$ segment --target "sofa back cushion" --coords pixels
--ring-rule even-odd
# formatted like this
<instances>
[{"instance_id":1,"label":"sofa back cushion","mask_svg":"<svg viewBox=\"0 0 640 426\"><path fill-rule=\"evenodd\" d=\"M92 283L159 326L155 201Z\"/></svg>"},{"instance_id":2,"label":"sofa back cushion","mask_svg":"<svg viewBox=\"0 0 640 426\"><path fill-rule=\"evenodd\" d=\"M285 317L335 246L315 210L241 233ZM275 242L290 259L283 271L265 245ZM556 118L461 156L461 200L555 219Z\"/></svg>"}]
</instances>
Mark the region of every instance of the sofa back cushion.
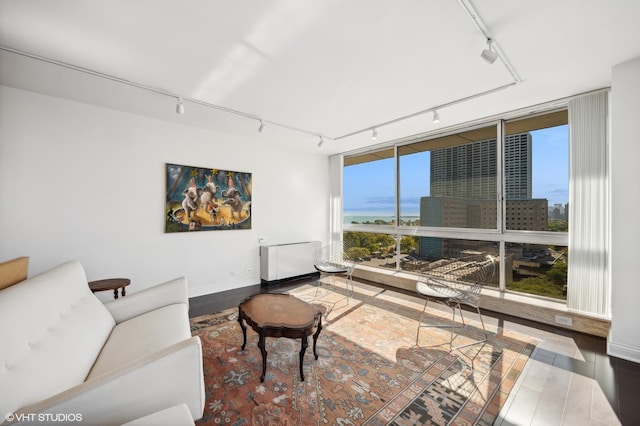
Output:
<instances>
[{"instance_id":1,"label":"sofa back cushion","mask_svg":"<svg viewBox=\"0 0 640 426\"><path fill-rule=\"evenodd\" d=\"M0 413L2 421L7 413L15 412L21 407L39 401L83 382L95 361L115 324L113 317L89 289L84 269L78 261L66 263L0 291L0 396Z\"/></svg>"}]
</instances>

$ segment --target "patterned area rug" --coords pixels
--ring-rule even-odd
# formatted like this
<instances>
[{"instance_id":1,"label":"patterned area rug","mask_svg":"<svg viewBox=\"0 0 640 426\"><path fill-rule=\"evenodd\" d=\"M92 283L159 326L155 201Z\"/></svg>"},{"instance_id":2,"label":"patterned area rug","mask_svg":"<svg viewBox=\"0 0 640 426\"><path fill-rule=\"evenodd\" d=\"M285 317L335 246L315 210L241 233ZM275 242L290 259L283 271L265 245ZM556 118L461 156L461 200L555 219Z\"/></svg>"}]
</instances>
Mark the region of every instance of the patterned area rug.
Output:
<instances>
[{"instance_id":1,"label":"patterned area rug","mask_svg":"<svg viewBox=\"0 0 640 426\"><path fill-rule=\"evenodd\" d=\"M305 381L300 381L298 362L301 341L284 338L266 338L267 368L265 380L261 383L262 358L257 345L258 335L248 326L246 351L241 351L242 332L237 320L237 309L192 319L192 333L201 337L203 343L206 403L204 416L197 425L401 425L492 424L535 346L533 338L506 331L490 329L488 341L456 350L449 350L450 328L421 328L417 339L417 325L425 302L420 298L357 283L354 294L349 300L343 289L322 285L317 299L315 286L306 285L290 292L303 300L318 304L323 311L323 329L317 342L318 360L314 360L311 341L304 360ZM466 327L456 329L454 346L471 343L484 337L479 324L466 319ZM428 308L424 323L448 324L451 312Z\"/></svg>"}]
</instances>

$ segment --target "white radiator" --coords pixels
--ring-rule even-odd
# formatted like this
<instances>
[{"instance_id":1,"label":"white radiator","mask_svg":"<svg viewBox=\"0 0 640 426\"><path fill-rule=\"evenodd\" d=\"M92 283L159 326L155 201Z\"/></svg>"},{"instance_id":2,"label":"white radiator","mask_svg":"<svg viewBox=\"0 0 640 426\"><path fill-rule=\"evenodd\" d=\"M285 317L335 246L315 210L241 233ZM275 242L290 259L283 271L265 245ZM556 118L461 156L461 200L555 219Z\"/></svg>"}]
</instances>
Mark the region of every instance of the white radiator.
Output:
<instances>
[{"instance_id":1,"label":"white radiator","mask_svg":"<svg viewBox=\"0 0 640 426\"><path fill-rule=\"evenodd\" d=\"M264 245L260 246L260 266L261 280L268 282L280 280L310 274L316 272L314 267L315 255L320 246L320 241L309 241L283 244Z\"/></svg>"}]
</instances>

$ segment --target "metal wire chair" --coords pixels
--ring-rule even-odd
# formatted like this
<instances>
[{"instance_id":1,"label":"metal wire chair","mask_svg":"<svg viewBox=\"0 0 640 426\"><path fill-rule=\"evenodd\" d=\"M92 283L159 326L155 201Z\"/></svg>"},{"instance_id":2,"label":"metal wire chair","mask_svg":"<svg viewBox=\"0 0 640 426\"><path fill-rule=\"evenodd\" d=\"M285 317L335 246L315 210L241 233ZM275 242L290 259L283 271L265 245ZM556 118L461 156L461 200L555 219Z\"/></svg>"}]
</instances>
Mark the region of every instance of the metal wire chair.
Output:
<instances>
[{"instance_id":1,"label":"metal wire chair","mask_svg":"<svg viewBox=\"0 0 640 426\"><path fill-rule=\"evenodd\" d=\"M335 286L334 280L336 276L343 276L345 281L345 288L349 298L353 293L353 287L352 276L355 266L355 261L350 254L349 245L344 240L336 243L330 244L322 247L317 251L314 266L320 273L320 278L317 283L315 297L317 298L318 290L322 283L323 276L331 276L331 284Z\"/></svg>"},{"instance_id":2,"label":"metal wire chair","mask_svg":"<svg viewBox=\"0 0 640 426\"><path fill-rule=\"evenodd\" d=\"M480 292L482 287L495 274L497 258L490 255L477 254L464 256L456 259L442 259L429 265L428 269L423 271L416 284L416 292L426 300L418 326L416 337L416 347L418 343L420 329L426 327L451 327L449 345L451 349L456 349L487 341L487 335L483 319L479 308ZM453 347L454 333L454 328L463 327L465 323L461 307L462 304L475 308L480 319L484 335L484 339L460 346ZM429 300L433 300L449 307L452 311L451 324L424 324L423 320ZM463 324L458 326L455 321L457 307Z\"/></svg>"}]
</instances>

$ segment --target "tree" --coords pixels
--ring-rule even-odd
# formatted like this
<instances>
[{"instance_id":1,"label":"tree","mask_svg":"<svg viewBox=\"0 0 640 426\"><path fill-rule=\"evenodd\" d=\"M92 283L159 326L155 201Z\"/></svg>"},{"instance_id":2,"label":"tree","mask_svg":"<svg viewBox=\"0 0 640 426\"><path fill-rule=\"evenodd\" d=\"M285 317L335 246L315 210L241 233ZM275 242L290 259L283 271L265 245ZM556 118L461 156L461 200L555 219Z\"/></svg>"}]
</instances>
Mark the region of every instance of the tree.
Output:
<instances>
[{"instance_id":1,"label":"tree","mask_svg":"<svg viewBox=\"0 0 640 426\"><path fill-rule=\"evenodd\" d=\"M352 247L347 250L347 254L350 259L364 258L370 255L370 253L368 249L361 247Z\"/></svg>"},{"instance_id":2,"label":"tree","mask_svg":"<svg viewBox=\"0 0 640 426\"><path fill-rule=\"evenodd\" d=\"M385 252L395 251L396 239L391 236L387 234L376 234L375 241L377 245L376 250L371 251L378 251Z\"/></svg>"},{"instance_id":3,"label":"tree","mask_svg":"<svg viewBox=\"0 0 640 426\"><path fill-rule=\"evenodd\" d=\"M539 277L528 277L521 280L510 283L506 286L510 290L517 291L537 295L551 297L559 299L564 299L563 288L558 286L547 277L545 276L541 276Z\"/></svg>"},{"instance_id":4,"label":"tree","mask_svg":"<svg viewBox=\"0 0 640 426\"><path fill-rule=\"evenodd\" d=\"M568 266L567 262L563 261L558 261L553 264L549 271L547 271L545 275L556 285L561 287L567 284L567 276Z\"/></svg>"},{"instance_id":5,"label":"tree","mask_svg":"<svg viewBox=\"0 0 640 426\"><path fill-rule=\"evenodd\" d=\"M401 245L400 243L402 253L410 253L414 251L418 245L417 241L417 237L408 236L404 236L401 240Z\"/></svg>"},{"instance_id":6,"label":"tree","mask_svg":"<svg viewBox=\"0 0 640 426\"><path fill-rule=\"evenodd\" d=\"M548 223L548 230L554 232L567 232L568 230L568 222L563 220L549 220Z\"/></svg>"},{"instance_id":7,"label":"tree","mask_svg":"<svg viewBox=\"0 0 640 426\"><path fill-rule=\"evenodd\" d=\"M367 249L368 253L364 256L368 256L372 252L394 253L396 249L396 240L392 235L382 233L376 234L364 232L351 232L344 232L343 238L346 244L350 247L358 247ZM401 240L401 252L406 253L413 252L418 245L418 237L410 236L404 236Z\"/></svg>"},{"instance_id":8,"label":"tree","mask_svg":"<svg viewBox=\"0 0 640 426\"><path fill-rule=\"evenodd\" d=\"M364 232L344 232L343 238L349 247L360 247L365 248L370 252L374 252L383 250L387 250L395 245L395 239L387 234L376 234Z\"/></svg>"}]
</instances>

